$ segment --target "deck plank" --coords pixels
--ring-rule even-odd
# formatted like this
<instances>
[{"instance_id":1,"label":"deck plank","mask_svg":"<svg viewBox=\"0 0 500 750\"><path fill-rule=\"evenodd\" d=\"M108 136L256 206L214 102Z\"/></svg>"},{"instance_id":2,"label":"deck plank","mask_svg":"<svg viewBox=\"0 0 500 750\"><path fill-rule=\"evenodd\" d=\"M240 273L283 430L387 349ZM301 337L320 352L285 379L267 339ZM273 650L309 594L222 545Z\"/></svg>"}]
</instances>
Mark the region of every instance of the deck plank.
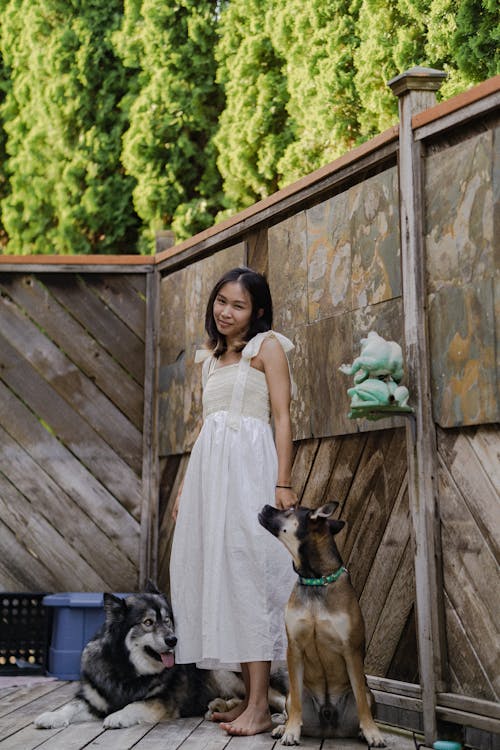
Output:
<instances>
[{"instance_id":1,"label":"deck plank","mask_svg":"<svg viewBox=\"0 0 500 750\"><path fill-rule=\"evenodd\" d=\"M5 740L0 742L1 750L35 750L39 748L43 750L79 750L94 739L104 732L101 722L96 721L83 724L75 724L62 729L39 729L31 723Z\"/></svg>"},{"instance_id":2,"label":"deck plank","mask_svg":"<svg viewBox=\"0 0 500 750\"><path fill-rule=\"evenodd\" d=\"M58 705L60 705L70 699L66 697L67 695L67 686L69 685L71 689L71 698L76 691L75 684L58 681L47 680L47 683L40 683L33 685L25 685L16 688L7 695L0 695L0 722L3 717L24 706L46 695L53 694L52 699L56 704L59 699L59 695L63 696Z\"/></svg>"},{"instance_id":3,"label":"deck plank","mask_svg":"<svg viewBox=\"0 0 500 750\"><path fill-rule=\"evenodd\" d=\"M71 682L63 685L58 689L49 691L44 694L40 695L38 689L44 686L35 686L31 693L23 690L24 697L19 705L14 707L0 719L0 748L3 750L3 741L20 730L32 723L34 719L42 712L54 710L66 703L74 697L75 687Z\"/></svg>"},{"instance_id":4,"label":"deck plank","mask_svg":"<svg viewBox=\"0 0 500 750\"><path fill-rule=\"evenodd\" d=\"M176 750L180 747L184 748L183 742L193 733L202 722L201 717L190 717L168 722L162 722L152 727L151 731L140 740L133 749L136 750L158 750L158 748L164 748L170 750Z\"/></svg>"},{"instance_id":5,"label":"deck plank","mask_svg":"<svg viewBox=\"0 0 500 750\"><path fill-rule=\"evenodd\" d=\"M132 750L157 750L162 747L168 750L277 750L282 746L267 733L251 737L232 737L224 733L217 724L197 717L185 718L153 725L143 724L124 729L104 730L100 721L78 723L65 728L44 730L35 728L33 721L36 716L46 710L54 710L74 697L75 684L70 682L49 682L21 686L7 693L0 691L0 750ZM303 737L300 746L301 750L359 750L366 745L359 740L348 739L323 740ZM381 728L389 750L415 750L413 740L408 733L394 731L384 724Z\"/></svg>"}]
</instances>

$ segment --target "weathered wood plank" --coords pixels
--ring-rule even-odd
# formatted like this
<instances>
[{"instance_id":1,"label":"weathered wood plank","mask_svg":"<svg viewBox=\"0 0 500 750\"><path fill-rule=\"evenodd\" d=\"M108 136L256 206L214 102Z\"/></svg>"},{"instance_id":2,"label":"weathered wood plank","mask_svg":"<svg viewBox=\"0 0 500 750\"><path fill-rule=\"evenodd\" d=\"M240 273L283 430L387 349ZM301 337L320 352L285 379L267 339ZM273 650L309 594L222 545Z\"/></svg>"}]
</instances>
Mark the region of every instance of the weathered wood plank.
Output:
<instances>
[{"instance_id":1,"label":"weathered wood plank","mask_svg":"<svg viewBox=\"0 0 500 750\"><path fill-rule=\"evenodd\" d=\"M129 750L136 747L136 745L151 729L150 725L141 724L122 729L115 729L107 731L101 734L92 741L85 745L85 748L99 748L99 750L117 750L118 747L121 750Z\"/></svg>"},{"instance_id":2,"label":"weathered wood plank","mask_svg":"<svg viewBox=\"0 0 500 750\"><path fill-rule=\"evenodd\" d=\"M107 589L106 582L81 555L73 549L72 542L78 535L78 531L75 527L69 541L61 536L51 523L38 513L33 513L31 503L0 473L0 508L2 523L9 527L23 542L27 549L32 550L40 561L50 570L57 570L57 578L63 590L89 590L102 591ZM31 483L36 487L36 477Z\"/></svg>"},{"instance_id":3,"label":"weathered wood plank","mask_svg":"<svg viewBox=\"0 0 500 750\"><path fill-rule=\"evenodd\" d=\"M461 495L453 486L446 472L441 465L440 476L440 507L442 526L444 582L446 592L481 663L482 668L485 672L498 697L500 693L500 657L497 646L499 637L498 626L498 616L500 605L496 583L498 575L497 566L469 514ZM450 657L452 662L462 651L456 651ZM475 689L477 696L483 687L480 683Z\"/></svg>"},{"instance_id":4,"label":"weathered wood plank","mask_svg":"<svg viewBox=\"0 0 500 750\"><path fill-rule=\"evenodd\" d=\"M361 459L358 464L348 493L341 510L341 518L347 521L347 525L337 538L339 543L344 561L348 561L363 523L363 518L369 503L373 489L379 480L380 475L384 476L386 472L384 468L386 461L390 462L390 447L395 436L393 431L384 431L369 434L365 442Z\"/></svg>"},{"instance_id":5,"label":"weathered wood plank","mask_svg":"<svg viewBox=\"0 0 500 750\"><path fill-rule=\"evenodd\" d=\"M268 228L264 226L257 229L257 230L248 234L246 239L247 251L247 265L254 270L267 276L269 263L268 244Z\"/></svg>"},{"instance_id":6,"label":"weathered wood plank","mask_svg":"<svg viewBox=\"0 0 500 750\"><path fill-rule=\"evenodd\" d=\"M15 691L9 695L3 694L0 706L0 718L23 708L38 699L49 694L53 694L51 700L54 701L54 706L62 705L74 695L74 683L70 683L55 681L49 679L43 682L38 682L34 685L30 684L16 687ZM69 684L73 691L70 695L66 688Z\"/></svg>"},{"instance_id":7,"label":"weathered wood plank","mask_svg":"<svg viewBox=\"0 0 500 750\"><path fill-rule=\"evenodd\" d=\"M167 722L161 722L157 724L134 746L134 750L157 750L160 748L165 748L165 750L175 750L180 747L185 740L195 731L202 721L201 717L190 717Z\"/></svg>"},{"instance_id":8,"label":"weathered wood plank","mask_svg":"<svg viewBox=\"0 0 500 750\"><path fill-rule=\"evenodd\" d=\"M39 747L43 750L79 750L91 741L105 732L100 721L75 724L63 729L39 729L32 724L25 727L0 743L1 750L34 750Z\"/></svg>"},{"instance_id":9,"label":"weathered wood plank","mask_svg":"<svg viewBox=\"0 0 500 750\"><path fill-rule=\"evenodd\" d=\"M158 544L159 461L159 437L158 433L159 399L158 389L159 381L159 334L160 312L160 276L158 272L148 276L147 287L147 309L145 347L146 370L144 388L145 402L142 456L143 498L141 514L141 538L139 558L139 573L140 587L144 589L147 579L157 580Z\"/></svg>"},{"instance_id":10,"label":"weathered wood plank","mask_svg":"<svg viewBox=\"0 0 500 750\"><path fill-rule=\"evenodd\" d=\"M497 621L500 615L500 595L496 586L498 574L498 566L493 553L476 522L459 488L454 482L444 462L440 460L439 475L440 509L441 525L453 547L443 548L443 560L447 555L451 556L449 563L452 570L456 570L456 557L460 558L462 567L467 570L469 579L473 585L470 593L483 602L492 623Z\"/></svg>"},{"instance_id":11,"label":"weathered wood plank","mask_svg":"<svg viewBox=\"0 0 500 750\"><path fill-rule=\"evenodd\" d=\"M444 618L440 596L440 545L436 501L437 448L431 401L429 397L431 380L428 342L427 338L425 256L423 239L424 219L424 204L422 167L423 161L422 144L414 141L411 120L413 115L435 104L434 84L439 87L439 76L433 79L433 73L414 78L409 72L389 82L394 94L399 97L399 188L401 239L402 283L404 306L405 351L409 386L415 409L416 430L414 439L409 422L406 429L407 438L408 488L412 521L415 537L415 573L419 650L421 679L424 689L422 698L426 741L429 745L437 735L435 708L435 693L442 681L445 649Z\"/></svg>"},{"instance_id":12,"label":"weathered wood plank","mask_svg":"<svg viewBox=\"0 0 500 750\"><path fill-rule=\"evenodd\" d=\"M342 440L338 438L324 438L320 443L316 454L313 460L313 464L302 495L301 503L306 506L311 507L318 507L325 502L335 499L326 496L326 492L334 466L342 444Z\"/></svg>"},{"instance_id":13,"label":"weathered wood plank","mask_svg":"<svg viewBox=\"0 0 500 750\"><path fill-rule=\"evenodd\" d=\"M318 449L320 441L316 439L300 441L293 463L292 470L291 483L298 497L300 503L311 469L312 465Z\"/></svg>"},{"instance_id":14,"label":"weathered wood plank","mask_svg":"<svg viewBox=\"0 0 500 750\"><path fill-rule=\"evenodd\" d=\"M132 422L138 429L142 431L143 413L143 390L99 343L50 295L49 291L37 277L15 275L8 279L4 278L0 288L12 298L44 331L49 338L70 357L86 376L90 378Z\"/></svg>"},{"instance_id":15,"label":"weathered wood plank","mask_svg":"<svg viewBox=\"0 0 500 750\"><path fill-rule=\"evenodd\" d=\"M162 502L164 510L161 516L159 535L159 541L160 547L159 551L158 578L160 589L168 593L170 592L169 565L171 548L175 523L172 517L172 510L189 461L189 455L183 455L178 462L178 466L174 481L168 487L168 499Z\"/></svg>"},{"instance_id":16,"label":"weathered wood plank","mask_svg":"<svg viewBox=\"0 0 500 750\"><path fill-rule=\"evenodd\" d=\"M20 311L18 307L7 298L0 296L0 323L2 334L23 357L28 365L36 370L62 398L69 402L81 417L91 424L94 430L140 475L141 467L142 434L104 395L71 361L68 357L43 334L35 324Z\"/></svg>"},{"instance_id":17,"label":"weathered wood plank","mask_svg":"<svg viewBox=\"0 0 500 750\"><path fill-rule=\"evenodd\" d=\"M382 676L386 675L395 652L410 611L414 604L415 590L412 548L408 542L400 565L393 581L380 616L367 649L365 662L367 672L374 675Z\"/></svg>"},{"instance_id":18,"label":"weathered wood plank","mask_svg":"<svg viewBox=\"0 0 500 750\"><path fill-rule=\"evenodd\" d=\"M76 319L120 364L139 384L143 384L144 372L144 350L143 343L88 287L81 276L55 275L51 274L43 279L52 294Z\"/></svg>"},{"instance_id":19,"label":"weathered wood plank","mask_svg":"<svg viewBox=\"0 0 500 750\"><path fill-rule=\"evenodd\" d=\"M467 436L468 432L463 430L438 430L438 449L446 465L469 509L484 538L491 547L496 560L500 562L500 518L499 487L492 484Z\"/></svg>"},{"instance_id":20,"label":"weathered wood plank","mask_svg":"<svg viewBox=\"0 0 500 750\"><path fill-rule=\"evenodd\" d=\"M331 476L326 492L326 496L339 502L342 507L341 512L343 512L343 508L356 475L358 466L363 456L368 437L363 434L345 436L340 439L340 448Z\"/></svg>"},{"instance_id":21,"label":"weathered wood plank","mask_svg":"<svg viewBox=\"0 0 500 750\"><path fill-rule=\"evenodd\" d=\"M387 750L415 750L415 745L411 736L402 732L398 733L393 731L389 732L387 727L381 725L380 728L386 743ZM331 739L323 741L322 750L360 750L361 745L359 739Z\"/></svg>"},{"instance_id":22,"label":"weathered wood plank","mask_svg":"<svg viewBox=\"0 0 500 750\"><path fill-rule=\"evenodd\" d=\"M483 468L485 474L489 479L494 488L500 492L500 425L482 425L475 430L465 432L472 449L475 453Z\"/></svg>"},{"instance_id":23,"label":"weathered wood plank","mask_svg":"<svg viewBox=\"0 0 500 750\"><path fill-rule=\"evenodd\" d=\"M146 311L146 278L143 274L134 279L130 276L104 275L99 277L95 276L81 275L85 283L117 316L124 323L142 340L145 341ZM137 294L137 284L139 280L142 292Z\"/></svg>"},{"instance_id":24,"label":"weathered wood plank","mask_svg":"<svg viewBox=\"0 0 500 750\"><path fill-rule=\"evenodd\" d=\"M409 538L410 533L407 483L403 481L376 554L371 566L359 601L365 619L366 637L366 642L369 643L372 636L390 590L391 585L402 560Z\"/></svg>"},{"instance_id":25,"label":"weathered wood plank","mask_svg":"<svg viewBox=\"0 0 500 750\"><path fill-rule=\"evenodd\" d=\"M10 737L23 728L32 723L36 716L45 711L54 710L69 701L74 695L74 686L70 683L62 686L56 690L51 690L44 693L41 691L36 698L23 705L22 711L12 711L0 718L0 737L4 740L0 745L3 750L5 740Z\"/></svg>"},{"instance_id":26,"label":"weathered wood plank","mask_svg":"<svg viewBox=\"0 0 500 750\"><path fill-rule=\"evenodd\" d=\"M275 328L280 331L296 328L308 322L307 295L307 255L306 216L305 211L301 211L268 229L268 246L269 282L273 299ZM287 278L287 284L283 285L283 278Z\"/></svg>"},{"instance_id":27,"label":"weathered wood plank","mask_svg":"<svg viewBox=\"0 0 500 750\"><path fill-rule=\"evenodd\" d=\"M448 595L444 592L448 650L449 683L448 690L458 695L484 699L490 701L496 700L496 691L488 675L481 664L480 656L476 651L468 633Z\"/></svg>"},{"instance_id":28,"label":"weathered wood plank","mask_svg":"<svg viewBox=\"0 0 500 750\"><path fill-rule=\"evenodd\" d=\"M224 750L230 743L231 737L222 731L220 727L215 722L204 721L197 727L196 732L187 737L182 746L182 750Z\"/></svg>"},{"instance_id":29,"label":"weathered wood plank","mask_svg":"<svg viewBox=\"0 0 500 750\"><path fill-rule=\"evenodd\" d=\"M364 513L355 519L352 530L348 529L348 540L355 532L355 537L346 561L348 567L352 566L351 575L354 587L357 592L362 592L364 586L375 558L379 549L380 541L391 516L393 505L399 493L406 474L406 449L405 440L401 438L400 431L392 431L388 433L389 441L383 441L381 435L379 443L382 456L380 470L374 480L371 490L364 503Z\"/></svg>"},{"instance_id":30,"label":"weathered wood plank","mask_svg":"<svg viewBox=\"0 0 500 750\"><path fill-rule=\"evenodd\" d=\"M41 467L0 426L0 464L3 475L30 501L31 514L36 510L47 519L78 553L91 564L112 575L119 575L119 581L135 576L135 566L127 557L119 546L111 543L109 538L103 533L101 525L78 506L69 495L65 493Z\"/></svg>"},{"instance_id":31,"label":"weathered wood plank","mask_svg":"<svg viewBox=\"0 0 500 750\"><path fill-rule=\"evenodd\" d=\"M117 547L135 563L138 557L139 533L139 524L113 495L99 482L75 457L72 452L68 450L50 433L24 404L11 393L0 380L0 402L6 407L2 419L4 428L9 434L57 484L91 519L99 518L99 526L108 538L110 543Z\"/></svg>"},{"instance_id":32,"label":"weathered wood plank","mask_svg":"<svg viewBox=\"0 0 500 750\"><path fill-rule=\"evenodd\" d=\"M34 551L26 547L20 541L16 533L7 526L7 517L3 517L0 536L0 588L5 591L41 591L51 592L58 589L60 585L57 575L57 571L45 566L38 558ZM0 499L0 508L3 503Z\"/></svg>"},{"instance_id":33,"label":"weathered wood plank","mask_svg":"<svg viewBox=\"0 0 500 750\"><path fill-rule=\"evenodd\" d=\"M1 361L0 376L4 381L49 427L58 437L106 487L109 491L119 499L135 518L139 518L141 503L141 484L137 476L132 470L92 428L88 423L83 420L60 395L56 393L42 377L31 368L26 367L26 362L0 333L0 353Z\"/></svg>"}]
</instances>

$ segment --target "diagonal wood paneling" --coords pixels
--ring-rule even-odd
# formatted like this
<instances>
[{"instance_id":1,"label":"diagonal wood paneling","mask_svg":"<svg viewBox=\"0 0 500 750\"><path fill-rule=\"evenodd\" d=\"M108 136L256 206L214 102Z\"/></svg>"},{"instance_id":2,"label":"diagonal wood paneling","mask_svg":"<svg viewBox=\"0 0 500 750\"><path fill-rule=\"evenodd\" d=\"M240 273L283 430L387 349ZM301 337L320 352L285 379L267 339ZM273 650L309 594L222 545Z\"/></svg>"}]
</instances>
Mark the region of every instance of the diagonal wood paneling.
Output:
<instances>
[{"instance_id":1,"label":"diagonal wood paneling","mask_svg":"<svg viewBox=\"0 0 500 750\"><path fill-rule=\"evenodd\" d=\"M9 590L134 590L138 583L140 529L142 506L142 485L145 327L146 313L146 277L142 274L103 275L99 274L1 274L0 279L0 499L0 559L24 562L0 565L0 587Z\"/></svg>"},{"instance_id":2,"label":"diagonal wood paneling","mask_svg":"<svg viewBox=\"0 0 500 750\"><path fill-rule=\"evenodd\" d=\"M453 691L472 697L494 701L500 699L500 655L498 650L500 614L500 596L498 582L500 515L500 427L496 425L484 425L477 428L438 430L438 443L440 459L439 476L439 500L442 540L444 589L450 680Z\"/></svg>"}]
</instances>

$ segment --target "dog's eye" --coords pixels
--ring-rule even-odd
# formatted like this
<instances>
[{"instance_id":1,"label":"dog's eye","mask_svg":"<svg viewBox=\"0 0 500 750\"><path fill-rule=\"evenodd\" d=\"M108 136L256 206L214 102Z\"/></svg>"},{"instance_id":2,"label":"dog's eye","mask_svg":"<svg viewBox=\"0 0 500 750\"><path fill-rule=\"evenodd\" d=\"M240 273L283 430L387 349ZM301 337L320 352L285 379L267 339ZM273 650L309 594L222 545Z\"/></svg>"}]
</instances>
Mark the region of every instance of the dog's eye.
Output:
<instances>
[{"instance_id":1,"label":"dog's eye","mask_svg":"<svg viewBox=\"0 0 500 750\"><path fill-rule=\"evenodd\" d=\"M154 622L151 618L147 618L143 621L143 625L147 627L152 627L154 623Z\"/></svg>"}]
</instances>

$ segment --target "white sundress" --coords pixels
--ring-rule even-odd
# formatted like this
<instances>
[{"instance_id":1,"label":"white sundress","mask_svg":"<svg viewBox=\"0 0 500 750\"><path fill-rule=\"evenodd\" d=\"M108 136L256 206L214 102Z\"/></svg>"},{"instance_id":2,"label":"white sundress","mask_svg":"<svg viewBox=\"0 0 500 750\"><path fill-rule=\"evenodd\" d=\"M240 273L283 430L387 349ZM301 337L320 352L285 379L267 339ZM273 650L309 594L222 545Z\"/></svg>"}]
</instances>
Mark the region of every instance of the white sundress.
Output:
<instances>
[{"instance_id":1,"label":"white sundress","mask_svg":"<svg viewBox=\"0 0 500 750\"><path fill-rule=\"evenodd\" d=\"M271 331L255 336L244 348L239 364L216 367L217 361L210 354L203 366L203 425L192 451L185 477L173 542L170 566L171 595L177 638L176 663L195 663L200 667L238 670L242 661L284 661L286 654L286 637L284 625L284 610L296 578L290 556L281 543L259 524L257 514L264 504L274 504L277 475L277 456L270 423L269 395L265 374L251 366L251 359L258 354L262 342L268 336L275 336L287 352L294 347L284 336Z\"/></svg>"}]
</instances>

